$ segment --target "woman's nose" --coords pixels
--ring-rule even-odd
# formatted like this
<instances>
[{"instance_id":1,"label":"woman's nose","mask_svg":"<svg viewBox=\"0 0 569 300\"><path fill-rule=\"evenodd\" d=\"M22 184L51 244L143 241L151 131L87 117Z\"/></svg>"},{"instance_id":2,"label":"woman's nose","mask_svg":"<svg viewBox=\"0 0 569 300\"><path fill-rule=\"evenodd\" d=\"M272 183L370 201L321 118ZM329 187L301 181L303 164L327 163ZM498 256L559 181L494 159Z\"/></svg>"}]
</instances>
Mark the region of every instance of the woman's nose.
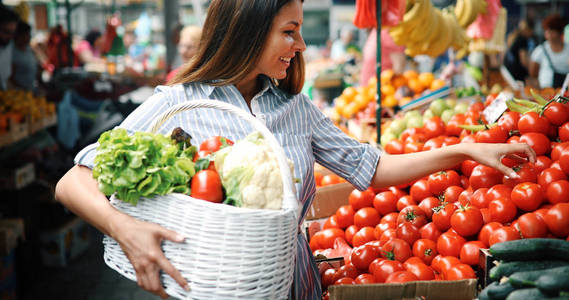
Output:
<instances>
[{"instance_id":1,"label":"woman's nose","mask_svg":"<svg viewBox=\"0 0 569 300\"><path fill-rule=\"evenodd\" d=\"M296 39L295 44L296 49L294 49L298 52L302 52L306 50L306 45L302 37L302 35L298 34L298 38Z\"/></svg>"}]
</instances>

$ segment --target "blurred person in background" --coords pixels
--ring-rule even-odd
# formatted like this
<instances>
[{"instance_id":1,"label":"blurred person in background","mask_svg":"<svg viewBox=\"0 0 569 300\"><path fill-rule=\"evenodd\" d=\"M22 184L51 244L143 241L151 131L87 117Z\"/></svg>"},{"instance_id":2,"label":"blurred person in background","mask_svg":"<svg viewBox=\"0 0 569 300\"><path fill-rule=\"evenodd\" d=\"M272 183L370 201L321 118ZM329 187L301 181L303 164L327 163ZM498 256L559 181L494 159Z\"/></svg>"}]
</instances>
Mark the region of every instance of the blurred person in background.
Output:
<instances>
[{"instance_id":1,"label":"blurred person in background","mask_svg":"<svg viewBox=\"0 0 569 300\"><path fill-rule=\"evenodd\" d=\"M534 87L544 88L549 87L560 88L566 75L569 71L569 46L565 45L563 41L563 30L567 23L565 19L558 14L554 14L545 18L542 24L546 41L537 47L531 54L529 69L529 74L532 80L528 83Z\"/></svg>"},{"instance_id":2,"label":"blurred person in background","mask_svg":"<svg viewBox=\"0 0 569 300\"><path fill-rule=\"evenodd\" d=\"M14 39L14 46L12 56L12 71L11 82L18 88L26 90L33 91L35 87L38 70L39 65L33 50L32 50L30 45L31 35L31 29L30 25L23 21L19 21Z\"/></svg>"},{"instance_id":3,"label":"blurred person in background","mask_svg":"<svg viewBox=\"0 0 569 300\"><path fill-rule=\"evenodd\" d=\"M89 31L82 41L78 45L75 51L79 59L80 65L90 64L105 63L105 61L102 57L103 38L101 32L95 29Z\"/></svg>"},{"instance_id":4,"label":"blurred person in background","mask_svg":"<svg viewBox=\"0 0 569 300\"><path fill-rule=\"evenodd\" d=\"M340 31L340 35L338 39L337 39L332 43L330 57L333 60L341 63L346 62L349 58L348 48L351 46L354 38L354 30L349 26L343 26Z\"/></svg>"},{"instance_id":5,"label":"blurred person in background","mask_svg":"<svg viewBox=\"0 0 569 300\"><path fill-rule=\"evenodd\" d=\"M533 37L533 32L534 22L529 19L524 19L519 22L518 27L507 38L507 49L504 59L504 65L515 79L524 82L529 74L528 70L530 59L529 55L535 47L536 43L535 39Z\"/></svg>"},{"instance_id":6,"label":"blurred person in background","mask_svg":"<svg viewBox=\"0 0 569 300\"><path fill-rule=\"evenodd\" d=\"M177 47L178 53L182 64L168 74L166 80L169 81L175 76L181 66L182 66L189 62L192 57L196 54L200 40L202 31L201 27L197 26L185 26L180 33L180 38Z\"/></svg>"},{"instance_id":7,"label":"blurred person in background","mask_svg":"<svg viewBox=\"0 0 569 300\"><path fill-rule=\"evenodd\" d=\"M11 75L12 68L10 67L12 64L13 38L16 31L19 19L18 15L4 5L0 4L0 75L0 90L6 90L8 86L8 81Z\"/></svg>"}]
</instances>

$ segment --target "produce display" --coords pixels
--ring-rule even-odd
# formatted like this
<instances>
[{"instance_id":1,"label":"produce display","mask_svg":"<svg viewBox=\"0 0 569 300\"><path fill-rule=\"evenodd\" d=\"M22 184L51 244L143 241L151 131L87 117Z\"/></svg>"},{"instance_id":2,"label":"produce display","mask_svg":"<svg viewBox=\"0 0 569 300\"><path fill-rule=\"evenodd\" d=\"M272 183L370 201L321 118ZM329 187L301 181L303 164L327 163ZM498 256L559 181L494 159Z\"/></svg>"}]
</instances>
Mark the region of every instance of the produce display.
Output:
<instances>
[{"instance_id":1,"label":"produce display","mask_svg":"<svg viewBox=\"0 0 569 300\"><path fill-rule=\"evenodd\" d=\"M569 241L545 238L535 238L497 243L490 247L490 253L499 262L489 271L489 277L493 282L484 289L479 296L481 300L550 298L557 297L569 297Z\"/></svg>"},{"instance_id":2,"label":"produce display","mask_svg":"<svg viewBox=\"0 0 569 300\"><path fill-rule=\"evenodd\" d=\"M118 128L103 133L98 141L97 155L94 161L93 176L97 181L101 192L108 196L115 194L119 199L136 205L140 197L149 197L174 193L182 193L195 198L217 203L223 203L240 207L270 209L281 209L283 193L282 181L276 157L259 132L255 132L235 143L226 138L218 136L211 137L203 142L199 148L191 144L191 137L180 128L175 128L170 137L160 134L139 132L129 135L125 129Z\"/></svg>"},{"instance_id":3,"label":"produce display","mask_svg":"<svg viewBox=\"0 0 569 300\"><path fill-rule=\"evenodd\" d=\"M527 259L500 245L504 242L518 240L517 251L535 260L543 256L548 262L532 262L523 267L517 262L506 262L495 273L505 277L514 270L529 267L545 269L564 265L569 237L569 105L564 97L544 98L535 90L531 99L506 99L507 108L494 124L486 121L484 111L495 101L503 101L496 95L489 95L484 101L460 102L450 99L436 99L424 112L412 111L386 125L385 130L391 137L382 141L385 151L394 154L417 152L459 143L528 143L538 156L534 164L522 156L504 158L503 163L513 168L519 176L511 178L492 168L467 160L451 169L434 173L408 184L376 190L370 188L364 191L353 190L347 202L323 222L321 229L314 225L309 232L310 247L316 257L343 257L343 266L333 268L328 264L319 264L323 288L335 284L394 283L421 280L452 280L470 278L476 279L480 249L487 248L498 260ZM541 293L538 285L536 290L519 290L520 297Z\"/></svg>"},{"instance_id":4,"label":"produce display","mask_svg":"<svg viewBox=\"0 0 569 300\"><path fill-rule=\"evenodd\" d=\"M437 57L445 52L450 46L457 50L465 50L468 44L468 39L464 29L461 25L468 21L472 22L480 12L477 7L483 8L487 3L483 0L470 0L458 1L457 8L454 12L449 9L440 9L433 7L430 0L417 0L413 1L407 1L407 8L402 21L397 25L390 28L389 32L395 43L406 47L405 53L410 56L415 56L421 54ZM461 14L455 16L455 12Z\"/></svg>"},{"instance_id":5,"label":"produce display","mask_svg":"<svg viewBox=\"0 0 569 300\"><path fill-rule=\"evenodd\" d=\"M25 122L35 123L42 120L42 119L54 116L56 112L55 104L51 102L47 102L45 98L41 97L35 97L31 92L18 90L8 90L4 91L0 91L0 136L9 129L9 123L17 124Z\"/></svg>"}]
</instances>

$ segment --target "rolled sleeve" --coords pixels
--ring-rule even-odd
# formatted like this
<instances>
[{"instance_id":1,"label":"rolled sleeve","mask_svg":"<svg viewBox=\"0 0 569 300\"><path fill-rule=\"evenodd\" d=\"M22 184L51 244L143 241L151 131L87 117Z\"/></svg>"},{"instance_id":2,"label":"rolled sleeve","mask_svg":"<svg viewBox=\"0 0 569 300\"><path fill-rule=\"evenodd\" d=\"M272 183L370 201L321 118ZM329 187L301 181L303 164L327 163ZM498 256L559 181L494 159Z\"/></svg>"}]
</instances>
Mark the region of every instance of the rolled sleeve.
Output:
<instances>
[{"instance_id":1,"label":"rolled sleeve","mask_svg":"<svg viewBox=\"0 0 569 300\"><path fill-rule=\"evenodd\" d=\"M323 118L313 127L313 146L315 158L317 162L348 181L358 189L363 190L369 187L374 175L381 155L381 151L371 145L362 143L346 135L327 118Z\"/></svg>"},{"instance_id":2,"label":"rolled sleeve","mask_svg":"<svg viewBox=\"0 0 569 300\"><path fill-rule=\"evenodd\" d=\"M94 159L96 155L96 148L98 147L98 143L93 143L84 148L75 156L74 161L75 164L85 166L91 169L94 167Z\"/></svg>"}]
</instances>

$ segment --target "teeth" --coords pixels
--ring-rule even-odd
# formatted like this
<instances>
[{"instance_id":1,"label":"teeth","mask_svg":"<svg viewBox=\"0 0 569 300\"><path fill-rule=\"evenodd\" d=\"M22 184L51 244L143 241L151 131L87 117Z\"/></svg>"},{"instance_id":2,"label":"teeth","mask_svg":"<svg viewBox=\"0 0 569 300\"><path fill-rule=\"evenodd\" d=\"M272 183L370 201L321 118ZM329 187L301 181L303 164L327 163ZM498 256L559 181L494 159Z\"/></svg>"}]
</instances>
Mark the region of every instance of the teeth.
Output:
<instances>
[{"instance_id":1,"label":"teeth","mask_svg":"<svg viewBox=\"0 0 569 300\"><path fill-rule=\"evenodd\" d=\"M288 63L289 61L290 63L291 58L281 57L280 56L280 60Z\"/></svg>"}]
</instances>

